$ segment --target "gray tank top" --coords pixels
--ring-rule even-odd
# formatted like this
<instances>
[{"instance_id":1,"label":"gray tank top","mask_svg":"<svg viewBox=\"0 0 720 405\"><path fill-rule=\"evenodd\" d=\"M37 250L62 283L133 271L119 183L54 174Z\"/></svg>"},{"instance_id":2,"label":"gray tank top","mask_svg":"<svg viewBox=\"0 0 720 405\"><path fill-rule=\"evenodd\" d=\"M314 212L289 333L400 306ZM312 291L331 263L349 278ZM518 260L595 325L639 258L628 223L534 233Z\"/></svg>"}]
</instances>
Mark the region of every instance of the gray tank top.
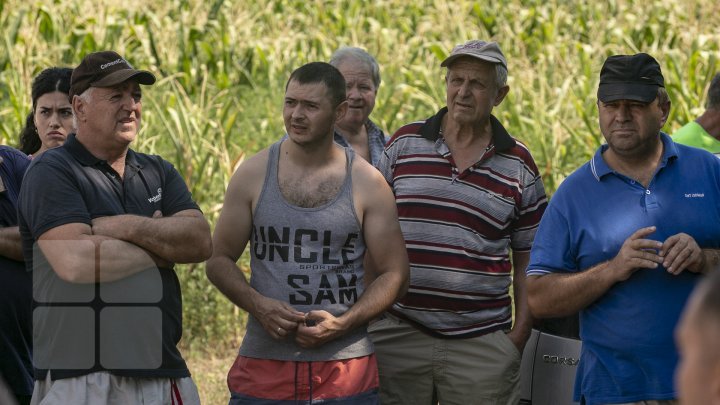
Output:
<instances>
[{"instance_id":1,"label":"gray tank top","mask_svg":"<svg viewBox=\"0 0 720 405\"><path fill-rule=\"evenodd\" d=\"M312 208L303 208L290 204L282 195L277 181L280 141L270 146L266 178L254 213L251 240L251 286L262 295L286 302L299 311L324 310L338 316L347 311L363 293L363 262L365 244L353 202L351 170L354 153L346 148L346 174L344 182L336 197L325 205ZM343 336L318 348L307 349L296 345L293 333L282 340L276 340L266 333L259 321L250 314L245 335L239 353L247 357L291 361L322 361L361 357L373 353L373 348L364 325Z\"/></svg>"}]
</instances>

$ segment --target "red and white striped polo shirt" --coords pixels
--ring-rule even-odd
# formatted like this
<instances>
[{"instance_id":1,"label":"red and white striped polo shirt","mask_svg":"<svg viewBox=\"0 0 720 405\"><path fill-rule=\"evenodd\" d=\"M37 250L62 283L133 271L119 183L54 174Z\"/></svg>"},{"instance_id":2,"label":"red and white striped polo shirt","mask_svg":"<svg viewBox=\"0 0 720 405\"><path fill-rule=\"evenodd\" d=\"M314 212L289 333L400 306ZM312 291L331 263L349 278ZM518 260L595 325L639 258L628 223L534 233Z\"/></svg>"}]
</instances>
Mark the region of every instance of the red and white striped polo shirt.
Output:
<instances>
[{"instance_id":1,"label":"red and white striped polo shirt","mask_svg":"<svg viewBox=\"0 0 720 405\"><path fill-rule=\"evenodd\" d=\"M440 123L448 108L444 108L428 120L405 125L394 134L378 164L379 169L393 189L411 266L410 288L407 294L391 308L391 312L412 322L431 334L449 338L464 338L482 335L497 330L511 328L512 316L509 288L512 282L511 273L510 251L529 252L538 225L547 203L544 187L536 165L528 149L512 138L496 118L491 116L493 139L481 159L462 173L458 172L448 148L440 132Z\"/></svg>"}]
</instances>

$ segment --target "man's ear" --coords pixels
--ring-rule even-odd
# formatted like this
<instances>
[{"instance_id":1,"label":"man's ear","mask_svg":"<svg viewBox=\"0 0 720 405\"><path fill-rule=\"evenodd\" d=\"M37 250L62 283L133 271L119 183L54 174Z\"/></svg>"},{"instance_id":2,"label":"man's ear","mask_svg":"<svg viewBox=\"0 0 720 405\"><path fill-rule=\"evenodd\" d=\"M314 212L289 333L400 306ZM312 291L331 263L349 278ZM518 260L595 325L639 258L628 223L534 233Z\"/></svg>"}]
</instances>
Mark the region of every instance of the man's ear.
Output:
<instances>
[{"instance_id":1,"label":"man's ear","mask_svg":"<svg viewBox=\"0 0 720 405\"><path fill-rule=\"evenodd\" d=\"M78 121L84 121L86 114L85 108L86 106L83 99L77 95L73 95L72 102L71 102L73 113Z\"/></svg>"},{"instance_id":2,"label":"man's ear","mask_svg":"<svg viewBox=\"0 0 720 405\"><path fill-rule=\"evenodd\" d=\"M669 99L666 104L658 105L658 106L661 110L662 114L661 119L661 129L663 125L664 126L668 119L671 106L671 103Z\"/></svg>"},{"instance_id":3,"label":"man's ear","mask_svg":"<svg viewBox=\"0 0 720 405\"><path fill-rule=\"evenodd\" d=\"M336 122L340 120L344 117L348 110L349 106L349 104L347 100L345 100L338 105L335 110L335 122Z\"/></svg>"},{"instance_id":4,"label":"man's ear","mask_svg":"<svg viewBox=\"0 0 720 405\"><path fill-rule=\"evenodd\" d=\"M507 95L510 89L509 85L506 84L499 89L494 102L494 106L498 106L504 99Z\"/></svg>"}]
</instances>

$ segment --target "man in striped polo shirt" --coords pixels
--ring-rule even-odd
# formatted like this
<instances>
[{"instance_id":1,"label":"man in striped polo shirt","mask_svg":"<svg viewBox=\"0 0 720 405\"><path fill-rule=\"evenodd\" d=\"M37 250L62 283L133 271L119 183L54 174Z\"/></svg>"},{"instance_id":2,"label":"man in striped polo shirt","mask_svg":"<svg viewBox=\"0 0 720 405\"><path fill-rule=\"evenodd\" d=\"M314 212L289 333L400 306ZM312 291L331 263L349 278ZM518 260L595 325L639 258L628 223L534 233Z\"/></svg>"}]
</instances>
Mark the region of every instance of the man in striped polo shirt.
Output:
<instances>
[{"instance_id":1,"label":"man in striped polo shirt","mask_svg":"<svg viewBox=\"0 0 720 405\"><path fill-rule=\"evenodd\" d=\"M531 323L526 302L525 271L534 234L547 203L545 192L537 167L528 149L511 137L491 112L508 94L506 59L496 43L474 40L455 47L441 65L446 68L447 106L428 119L403 126L395 133L377 165L394 191L411 267L410 287L405 297L398 301L384 317L371 325L370 332L376 348L383 404L469 404L513 404L519 401L519 368L522 350L530 333ZM516 312L513 326L510 288L512 282Z\"/></svg>"}]
</instances>

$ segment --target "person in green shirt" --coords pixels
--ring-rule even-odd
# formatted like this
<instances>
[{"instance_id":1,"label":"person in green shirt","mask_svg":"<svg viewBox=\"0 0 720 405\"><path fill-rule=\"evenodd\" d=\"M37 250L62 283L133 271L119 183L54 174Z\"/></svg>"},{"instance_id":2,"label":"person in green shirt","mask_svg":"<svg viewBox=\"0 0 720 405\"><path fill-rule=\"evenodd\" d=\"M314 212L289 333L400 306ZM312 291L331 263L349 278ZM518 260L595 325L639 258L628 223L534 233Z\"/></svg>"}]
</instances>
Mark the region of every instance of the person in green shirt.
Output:
<instances>
[{"instance_id":1,"label":"person in green shirt","mask_svg":"<svg viewBox=\"0 0 720 405\"><path fill-rule=\"evenodd\" d=\"M712 79L708 93L708 98L706 104L706 111L695 120L685 125L676 131L671 137L675 142L704 149L720 157L720 73L717 73Z\"/></svg>"}]
</instances>

